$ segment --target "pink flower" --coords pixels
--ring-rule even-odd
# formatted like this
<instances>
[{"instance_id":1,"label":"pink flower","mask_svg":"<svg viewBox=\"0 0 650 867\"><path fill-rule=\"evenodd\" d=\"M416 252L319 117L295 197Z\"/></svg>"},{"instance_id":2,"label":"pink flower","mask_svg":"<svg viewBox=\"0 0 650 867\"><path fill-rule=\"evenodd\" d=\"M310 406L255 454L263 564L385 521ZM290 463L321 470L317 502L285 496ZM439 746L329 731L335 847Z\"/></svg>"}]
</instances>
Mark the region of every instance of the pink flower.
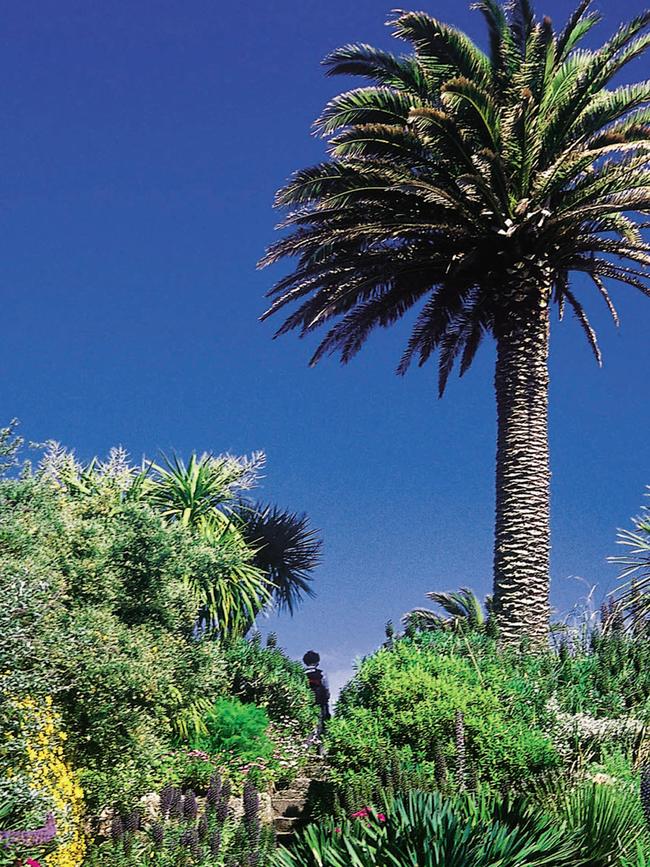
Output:
<instances>
[{"instance_id":1,"label":"pink flower","mask_svg":"<svg viewBox=\"0 0 650 867\"><path fill-rule=\"evenodd\" d=\"M41 866L40 862L30 858L28 858L25 863L26 863L26 867L41 867Z\"/></svg>"},{"instance_id":2,"label":"pink flower","mask_svg":"<svg viewBox=\"0 0 650 867\"><path fill-rule=\"evenodd\" d=\"M334 829L335 833L341 834L341 828L337 827L335 828Z\"/></svg>"},{"instance_id":3,"label":"pink flower","mask_svg":"<svg viewBox=\"0 0 650 867\"><path fill-rule=\"evenodd\" d=\"M350 818L357 819L365 819L369 817L369 811L367 807L365 807L360 810L352 814Z\"/></svg>"},{"instance_id":4,"label":"pink flower","mask_svg":"<svg viewBox=\"0 0 650 867\"><path fill-rule=\"evenodd\" d=\"M186 754L191 758L196 758L204 760L209 760L209 755L203 751L197 750L191 750Z\"/></svg>"},{"instance_id":5,"label":"pink flower","mask_svg":"<svg viewBox=\"0 0 650 867\"><path fill-rule=\"evenodd\" d=\"M378 821L381 823L385 823L386 821L386 817L383 813L379 813L377 816Z\"/></svg>"}]
</instances>

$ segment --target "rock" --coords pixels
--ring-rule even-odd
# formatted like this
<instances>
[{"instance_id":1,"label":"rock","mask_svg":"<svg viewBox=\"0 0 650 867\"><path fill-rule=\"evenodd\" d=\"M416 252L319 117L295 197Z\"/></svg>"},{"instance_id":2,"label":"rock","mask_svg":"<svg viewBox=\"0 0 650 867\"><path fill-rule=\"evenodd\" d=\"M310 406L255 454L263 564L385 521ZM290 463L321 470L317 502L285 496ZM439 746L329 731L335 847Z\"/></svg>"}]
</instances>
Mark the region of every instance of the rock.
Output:
<instances>
[{"instance_id":1,"label":"rock","mask_svg":"<svg viewBox=\"0 0 650 867\"><path fill-rule=\"evenodd\" d=\"M160 795L155 792L151 792L144 795L139 799L138 803L143 809L142 822L145 827L149 826L160 818Z\"/></svg>"},{"instance_id":2,"label":"rock","mask_svg":"<svg viewBox=\"0 0 650 867\"><path fill-rule=\"evenodd\" d=\"M263 824L272 824L274 815L271 795L267 792L261 792L259 796L260 800L260 818Z\"/></svg>"}]
</instances>

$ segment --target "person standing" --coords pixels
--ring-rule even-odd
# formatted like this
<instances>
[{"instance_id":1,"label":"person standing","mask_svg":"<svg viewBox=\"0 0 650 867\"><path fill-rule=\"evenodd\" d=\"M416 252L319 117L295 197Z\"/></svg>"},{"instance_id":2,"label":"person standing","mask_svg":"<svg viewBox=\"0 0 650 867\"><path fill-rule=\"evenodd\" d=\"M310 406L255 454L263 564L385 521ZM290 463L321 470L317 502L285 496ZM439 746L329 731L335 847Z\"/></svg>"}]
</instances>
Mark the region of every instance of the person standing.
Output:
<instances>
[{"instance_id":1,"label":"person standing","mask_svg":"<svg viewBox=\"0 0 650 867\"><path fill-rule=\"evenodd\" d=\"M330 692L327 678L323 672L319 667L320 661L320 655L312 650L308 650L303 657L303 661L309 686L313 692L315 704L319 707L320 714L319 723L317 734L319 738L324 730L325 724L331 717L329 708Z\"/></svg>"}]
</instances>

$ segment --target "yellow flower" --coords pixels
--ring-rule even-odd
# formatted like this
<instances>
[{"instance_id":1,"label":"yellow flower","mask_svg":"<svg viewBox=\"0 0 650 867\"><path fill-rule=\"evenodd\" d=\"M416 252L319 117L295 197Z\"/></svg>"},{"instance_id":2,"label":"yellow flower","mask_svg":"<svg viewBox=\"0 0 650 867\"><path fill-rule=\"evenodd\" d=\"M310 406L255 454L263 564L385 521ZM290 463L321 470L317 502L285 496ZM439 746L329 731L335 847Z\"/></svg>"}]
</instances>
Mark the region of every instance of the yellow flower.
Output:
<instances>
[{"instance_id":1,"label":"yellow flower","mask_svg":"<svg viewBox=\"0 0 650 867\"><path fill-rule=\"evenodd\" d=\"M17 739L10 734L8 739L25 743L25 754L28 764L28 775L30 788L39 793L45 802L52 805L57 825L57 847L44 860L45 867L81 867L86 851L84 828L84 814L83 791L65 757L62 745L67 736L61 729L61 720L54 707L52 699L49 695L43 702L38 703L30 697L12 701L14 706L21 711L21 724Z\"/></svg>"}]
</instances>

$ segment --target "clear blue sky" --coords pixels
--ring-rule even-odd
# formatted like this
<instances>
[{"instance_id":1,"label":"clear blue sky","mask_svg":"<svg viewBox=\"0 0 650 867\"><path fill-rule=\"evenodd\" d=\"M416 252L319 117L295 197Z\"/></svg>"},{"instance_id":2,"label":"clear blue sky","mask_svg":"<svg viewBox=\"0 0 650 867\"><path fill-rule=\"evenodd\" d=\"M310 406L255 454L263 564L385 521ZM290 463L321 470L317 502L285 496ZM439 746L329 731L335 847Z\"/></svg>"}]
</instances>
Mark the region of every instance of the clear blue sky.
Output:
<instances>
[{"instance_id":1,"label":"clear blue sky","mask_svg":"<svg viewBox=\"0 0 650 867\"><path fill-rule=\"evenodd\" d=\"M377 646L386 620L422 602L425 591L470 585L483 594L490 584L495 434L491 347L486 347L464 382L453 381L443 402L436 399L434 366L399 380L393 373L405 331L377 335L356 362L344 369L333 361L308 370L309 346L292 337L271 341L272 325L257 323L272 274L256 272L254 264L273 235L272 195L292 170L319 160L324 148L308 131L323 102L345 83L323 77L319 61L327 51L350 40L390 45L384 22L393 3L372 0L282 0L228 4L209 0L162 0L158 2L36 0L7 5L2 16L0 63L2 93L0 278L2 303L0 406L2 419L19 416L24 434L32 440L59 439L87 458L122 442L136 458L162 449L247 452L261 447L269 456L262 496L309 513L325 537L325 561L315 580L319 595L294 617L276 621L281 641L295 655L314 645L339 681L355 656ZM624 324L617 334L595 299L588 305L600 327L606 367L599 371L574 321L554 328L552 341L553 599L562 611L583 591L573 575L611 589L616 572L604 559L615 550L615 531L637 511L650 478L648 375L649 301L622 287L616 293ZM441 0L420 6L482 38L481 19L459 0ZM599 0L607 18L601 35L643 8L643 0ZM548 0L539 10L560 21L567 13L565 0ZM648 72L637 62L629 77L642 78Z\"/></svg>"}]
</instances>

